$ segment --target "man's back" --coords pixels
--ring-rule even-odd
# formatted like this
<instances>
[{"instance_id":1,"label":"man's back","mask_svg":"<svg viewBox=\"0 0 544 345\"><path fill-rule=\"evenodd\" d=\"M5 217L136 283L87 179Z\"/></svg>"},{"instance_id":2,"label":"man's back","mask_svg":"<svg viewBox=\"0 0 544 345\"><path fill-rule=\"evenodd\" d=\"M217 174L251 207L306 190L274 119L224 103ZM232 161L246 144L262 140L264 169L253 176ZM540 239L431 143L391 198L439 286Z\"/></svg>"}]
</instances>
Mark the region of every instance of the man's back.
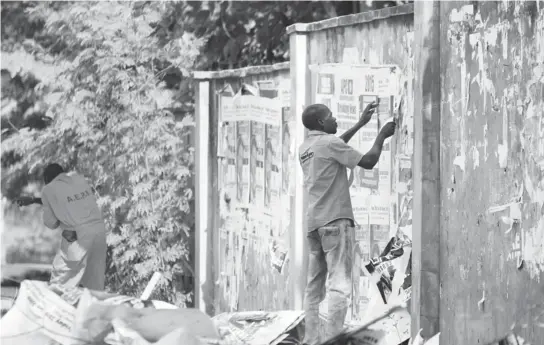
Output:
<instances>
[{"instance_id":1,"label":"man's back","mask_svg":"<svg viewBox=\"0 0 544 345\"><path fill-rule=\"evenodd\" d=\"M84 177L76 173L62 173L47 185L44 188L42 192L42 200L49 205L55 216L61 223L62 228L68 230L73 230L81 227L103 222L102 213L97 204L96 198L91 187Z\"/></svg>"},{"instance_id":2,"label":"man's back","mask_svg":"<svg viewBox=\"0 0 544 345\"><path fill-rule=\"evenodd\" d=\"M354 168L359 162L363 155L349 146L341 139L333 135L318 131L310 131L308 137L299 149L299 159L304 175L304 186L308 194L308 212L307 216L308 226L308 231L312 231L335 220L344 218L354 220L351 202L346 168Z\"/></svg>"}]
</instances>

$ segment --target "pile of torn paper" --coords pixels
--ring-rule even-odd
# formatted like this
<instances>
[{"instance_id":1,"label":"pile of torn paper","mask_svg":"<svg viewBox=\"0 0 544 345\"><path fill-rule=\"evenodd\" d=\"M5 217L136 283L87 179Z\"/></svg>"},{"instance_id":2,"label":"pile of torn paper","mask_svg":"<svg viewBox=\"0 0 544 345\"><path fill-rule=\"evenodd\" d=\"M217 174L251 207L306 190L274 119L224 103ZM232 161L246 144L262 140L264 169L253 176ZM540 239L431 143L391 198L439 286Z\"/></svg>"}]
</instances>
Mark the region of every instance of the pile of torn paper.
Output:
<instances>
[{"instance_id":1,"label":"pile of torn paper","mask_svg":"<svg viewBox=\"0 0 544 345\"><path fill-rule=\"evenodd\" d=\"M143 300L131 297L79 288L67 289L57 286L52 286L40 281L25 280L21 283L19 293L12 307L0 321L3 345L32 345L37 344L60 345L81 345L86 344L107 345L204 345L208 344L221 345L263 345L300 344L304 335L303 323L304 311L249 312L227 313L218 315L212 319L198 309L186 308L178 308L165 302Z\"/></svg>"},{"instance_id":2,"label":"pile of torn paper","mask_svg":"<svg viewBox=\"0 0 544 345\"><path fill-rule=\"evenodd\" d=\"M45 282L25 280L21 284L18 296L13 306L0 321L0 327L2 331L2 344L7 345L45 344L54 345L108 344L113 345L172 345L182 343L193 345L211 343L220 343L220 338L217 328L211 318L197 309L180 309L166 303L157 301L143 301L135 298L82 289L64 290L58 287L50 286Z\"/></svg>"},{"instance_id":3,"label":"pile of torn paper","mask_svg":"<svg viewBox=\"0 0 544 345\"><path fill-rule=\"evenodd\" d=\"M219 329L223 341L223 345L238 345L242 344L253 345L299 344L302 343L304 335L304 311L279 311L273 312L257 311L255 312L241 312L225 313L217 315L213 319Z\"/></svg>"}]
</instances>

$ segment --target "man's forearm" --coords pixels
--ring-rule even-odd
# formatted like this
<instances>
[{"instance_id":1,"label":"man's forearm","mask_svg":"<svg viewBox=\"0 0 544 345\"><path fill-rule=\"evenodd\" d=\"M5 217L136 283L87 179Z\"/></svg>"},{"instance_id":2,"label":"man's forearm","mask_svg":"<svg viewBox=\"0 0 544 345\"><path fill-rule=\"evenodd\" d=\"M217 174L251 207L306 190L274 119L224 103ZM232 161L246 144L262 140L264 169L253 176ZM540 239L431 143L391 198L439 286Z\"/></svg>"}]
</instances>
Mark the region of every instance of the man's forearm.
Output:
<instances>
[{"instance_id":1,"label":"man's forearm","mask_svg":"<svg viewBox=\"0 0 544 345\"><path fill-rule=\"evenodd\" d=\"M346 143L348 143L351 138L365 125L361 123L358 123L353 126L353 127L349 129L341 135L340 136L341 139Z\"/></svg>"},{"instance_id":2,"label":"man's forearm","mask_svg":"<svg viewBox=\"0 0 544 345\"><path fill-rule=\"evenodd\" d=\"M373 146L362 158L358 165L364 169L373 169L378 162L381 155L383 149L383 145L386 138L382 133L379 133L375 141Z\"/></svg>"}]
</instances>

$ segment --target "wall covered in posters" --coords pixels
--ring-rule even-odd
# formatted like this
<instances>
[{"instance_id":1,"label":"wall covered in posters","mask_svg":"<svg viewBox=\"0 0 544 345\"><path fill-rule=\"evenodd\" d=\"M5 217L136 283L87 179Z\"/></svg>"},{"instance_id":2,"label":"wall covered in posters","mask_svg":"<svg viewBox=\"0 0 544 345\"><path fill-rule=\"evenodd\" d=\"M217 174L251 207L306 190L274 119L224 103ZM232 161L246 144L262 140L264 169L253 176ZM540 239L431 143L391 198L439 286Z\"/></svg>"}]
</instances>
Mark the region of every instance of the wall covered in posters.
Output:
<instances>
[{"instance_id":1,"label":"wall covered in posters","mask_svg":"<svg viewBox=\"0 0 544 345\"><path fill-rule=\"evenodd\" d=\"M294 154L292 132L293 121L290 110L290 82L287 71L239 79L227 78L217 80L215 86L215 107L218 133L217 158L217 205L218 209L217 226L218 236L214 239L216 271L214 275L215 279L214 307L216 313L226 311L288 309L290 304L289 291L289 271L288 267L290 243L291 199L292 177Z\"/></svg>"},{"instance_id":2,"label":"wall covered in posters","mask_svg":"<svg viewBox=\"0 0 544 345\"><path fill-rule=\"evenodd\" d=\"M404 221L401 229L398 222L399 214L406 213L407 203L402 211L398 200L409 196L411 169L409 152L399 150L398 130L396 135L386 141L380 160L373 170L365 170L358 167L349 173L354 175L350 190L356 225L355 237L352 300L347 322L354 326L360 324L379 313L394 298L405 301L410 290L410 284L404 286L402 296L392 294L390 285L393 281L404 285L404 274L395 274L384 275L388 270L380 272L383 267L393 267L394 271L407 272L411 238L410 222ZM312 103L320 103L329 106L338 123L338 136L356 124L367 104L376 101L380 103L371 121L347 143L363 153L368 152L373 145L380 128L393 117L401 124L404 120L399 109L403 96L399 91L401 76L397 67L376 65L366 66L342 64L323 64L311 66L314 93ZM392 246L399 244L402 239L403 254L397 256L387 264L380 263L392 252ZM409 331L409 319L407 315L396 315L404 324L404 333ZM321 315L326 318L327 300L320 307ZM369 270L368 265L374 263L376 270ZM401 239L396 242L391 242L394 238ZM402 189L396 188L402 184Z\"/></svg>"},{"instance_id":3,"label":"wall covered in posters","mask_svg":"<svg viewBox=\"0 0 544 345\"><path fill-rule=\"evenodd\" d=\"M215 313L228 310L288 309L292 302L291 289L287 289L304 271L293 275L288 264L292 257L304 256L304 249L299 247L300 252L291 253L293 234L302 226L300 222L303 205L295 179L298 175L297 145L302 139L299 121L300 109L290 109L291 104L303 107L313 101L327 104L337 117L341 130L346 130L358 120L361 109L378 98L380 106L374 119L353 138L351 144L366 152L370 148L380 128L393 114L397 114L398 136L387 142L381 161L373 171L356 170L350 173L354 180L350 189L357 221L353 294L348 323L353 326L364 322L369 306L385 299L391 302L402 297L391 293L389 285L403 287L403 298L407 297L410 285L402 279L408 272L393 274L387 263L373 262L371 274L368 267L374 257L382 261L382 255L403 259L403 264L395 263L397 273L408 263L409 255L398 255L399 240L391 241L403 218L403 233L411 233L411 161L413 141L411 32L413 25L411 6L400 6L392 10L384 10L377 13L356 15L340 34L333 24L308 29L307 47L300 48L309 54L310 65L319 64L319 69L312 68L312 85L298 85L295 91L290 88L300 78L288 72L294 61L284 65L284 70L274 70L274 66L261 66L229 71L211 72L200 80L209 80L214 102L211 107L210 135L212 176L210 183L212 205L209 218L214 255L211 288ZM273 107L269 118L261 108L247 114L247 108L266 105L266 99L272 99L281 107ZM338 66L325 64L341 62L343 55L348 56L349 64ZM367 19L375 15L382 19L371 22ZM364 72L353 68L363 67L357 64L367 64ZM397 315L396 323L404 320L403 315ZM296 69L297 73L306 69L306 65ZM387 50L379 51L379 46L388 46ZM217 151L213 157L216 137ZM295 205L299 213L294 216Z\"/></svg>"},{"instance_id":4,"label":"wall covered in posters","mask_svg":"<svg viewBox=\"0 0 544 345\"><path fill-rule=\"evenodd\" d=\"M346 326L356 327L372 317L372 312L379 313L387 306L410 299L411 284L409 267L411 240L412 159L413 153L414 127L413 101L414 63L412 46L414 30L413 7L406 5L378 11L345 16L335 21L327 21L293 29L308 38L309 61L312 81L310 100L328 105L337 119L342 130L348 129L359 117L361 112L368 103L378 100L380 104L372 120L353 137L349 144L366 153L373 144L379 129L394 115L397 123L397 133L386 142L380 161L372 171L355 168L350 191L356 222L352 298ZM386 317L380 327L386 331L384 344L398 344L410 336L410 319L409 310Z\"/></svg>"}]
</instances>

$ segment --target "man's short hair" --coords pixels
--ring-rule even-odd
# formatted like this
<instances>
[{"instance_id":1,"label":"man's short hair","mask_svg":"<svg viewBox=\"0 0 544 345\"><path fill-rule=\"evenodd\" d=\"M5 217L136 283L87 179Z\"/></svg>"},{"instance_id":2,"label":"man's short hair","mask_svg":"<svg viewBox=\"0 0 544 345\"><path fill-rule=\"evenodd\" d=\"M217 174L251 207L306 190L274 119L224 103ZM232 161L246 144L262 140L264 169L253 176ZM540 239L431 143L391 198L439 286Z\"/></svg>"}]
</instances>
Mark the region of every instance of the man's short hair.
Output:
<instances>
[{"instance_id":1,"label":"man's short hair","mask_svg":"<svg viewBox=\"0 0 544 345\"><path fill-rule=\"evenodd\" d=\"M330 110L326 105L322 104L314 104L305 108L302 114L302 122L305 127L310 130L314 130L319 129L320 125L319 126L318 120L328 113Z\"/></svg>"},{"instance_id":2,"label":"man's short hair","mask_svg":"<svg viewBox=\"0 0 544 345\"><path fill-rule=\"evenodd\" d=\"M44 171L43 175L45 183L47 184L49 183L59 175L62 173L64 173L64 169L59 164L55 163L50 163L52 164L47 165Z\"/></svg>"}]
</instances>

